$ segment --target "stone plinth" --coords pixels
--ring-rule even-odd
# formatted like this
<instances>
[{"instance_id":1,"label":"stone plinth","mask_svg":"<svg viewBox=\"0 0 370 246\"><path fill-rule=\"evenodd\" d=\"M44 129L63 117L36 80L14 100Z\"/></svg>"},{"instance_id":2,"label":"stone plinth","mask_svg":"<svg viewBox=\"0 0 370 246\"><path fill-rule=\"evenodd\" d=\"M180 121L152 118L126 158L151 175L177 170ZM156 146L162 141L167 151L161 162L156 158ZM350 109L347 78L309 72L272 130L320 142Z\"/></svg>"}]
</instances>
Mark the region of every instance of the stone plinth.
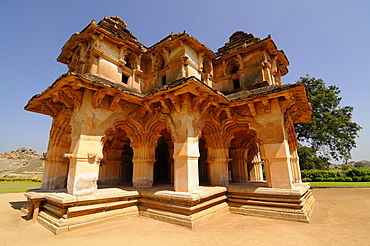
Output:
<instances>
[{"instance_id":1,"label":"stone plinth","mask_svg":"<svg viewBox=\"0 0 370 246\"><path fill-rule=\"evenodd\" d=\"M310 189L309 184L305 183L297 185L292 189L276 189L259 186L259 182L255 182L255 187L251 187L237 185L228 187L228 203L230 207L230 212L239 214L265 217L298 221L303 222L309 222L313 208L314 202L315 200Z\"/></svg>"},{"instance_id":2,"label":"stone plinth","mask_svg":"<svg viewBox=\"0 0 370 246\"><path fill-rule=\"evenodd\" d=\"M33 215L34 219L36 216L39 223L51 231L55 234L72 230L82 227L91 225L107 221L129 217L138 215L138 210L137 206L139 193L136 191L126 191L116 188L112 188L108 189L99 189L95 195L77 196L71 195L64 192L55 193L35 192L26 193L26 194L32 205L33 200L39 201L41 198L42 200L41 210L37 217L34 213ZM29 212L30 217L31 212Z\"/></svg>"},{"instance_id":3,"label":"stone plinth","mask_svg":"<svg viewBox=\"0 0 370 246\"><path fill-rule=\"evenodd\" d=\"M229 212L228 206L226 202L227 198L225 194L227 189L223 187L200 187L199 191L190 193L169 191L145 191L141 192L141 195L139 209L139 214L142 216L151 218L178 225L184 226L189 228L193 228Z\"/></svg>"},{"instance_id":4,"label":"stone plinth","mask_svg":"<svg viewBox=\"0 0 370 246\"><path fill-rule=\"evenodd\" d=\"M250 182L246 183L234 183L226 187L200 186L197 192L175 192L172 185L162 185L146 189L140 190L129 187L111 188L98 189L96 195L76 196L67 193L63 190L55 191L29 191L26 195L31 204L28 213L29 218L37 219L40 224L56 234L107 221L138 215L190 228L196 227L229 212L240 214L308 222L312 212L314 199L307 183L298 184L292 189L276 189L267 187L266 182Z\"/></svg>"}]
</instances>

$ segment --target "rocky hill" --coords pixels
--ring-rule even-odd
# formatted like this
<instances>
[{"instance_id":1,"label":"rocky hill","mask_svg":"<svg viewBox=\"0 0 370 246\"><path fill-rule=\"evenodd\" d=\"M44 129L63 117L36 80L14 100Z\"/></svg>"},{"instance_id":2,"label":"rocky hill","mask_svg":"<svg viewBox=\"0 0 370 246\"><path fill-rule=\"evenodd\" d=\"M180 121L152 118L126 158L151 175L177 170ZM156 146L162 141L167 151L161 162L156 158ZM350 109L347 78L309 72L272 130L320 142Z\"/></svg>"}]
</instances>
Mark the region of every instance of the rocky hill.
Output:
<instances>
[{"instance_id":1,"label":"rocky hill","mask_svg":"<svg viewBox=\"0 0 370 246\"><path fill-rule=\"evenodd\" d=\"M24 177L26 178L33 177L42 178L43 166L42 155L38 155L35 150L29 149L22 147L15 151L11 151L0 153L0 177L9 177L13 178L18 177Z\"/></svg>"}]
</instances>

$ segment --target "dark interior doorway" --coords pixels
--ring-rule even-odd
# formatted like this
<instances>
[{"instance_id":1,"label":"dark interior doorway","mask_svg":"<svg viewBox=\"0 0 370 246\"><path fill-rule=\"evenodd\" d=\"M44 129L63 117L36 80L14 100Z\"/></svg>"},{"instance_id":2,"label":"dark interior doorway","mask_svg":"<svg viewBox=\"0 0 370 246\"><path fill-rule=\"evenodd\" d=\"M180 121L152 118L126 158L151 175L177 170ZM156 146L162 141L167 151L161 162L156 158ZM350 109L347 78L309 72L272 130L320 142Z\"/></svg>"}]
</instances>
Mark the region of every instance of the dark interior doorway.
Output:
<instances>
[{"instance_id":1,"label":"dark interior doorway","mask_svg":"<svg viewBox=\"0 0 370 246\"><path fill-rule=\"evenodd\" d=\"M133 150L130 146L130 141L127 142L129 143L125 145L123 149L122 156L121 176L121 182L128 182L132 183L133 171L133 161L132 163L133 155Z\"/></svg>"},{"instance_id":2,"label":"dark interior doorway","mask_svg":"<svg viewBox=\"0 0 370 246\"><path fill-rule=\"evenodd\" d=\"M198 160L198 165L199 179L199 183L202 184L207 184L209 183L208 174L208 164L206 160L207 160L207 155L206 142L201 138L199 141L199 148L200 156Z\"/></svg>"},{"instance_id":3,"label":"dark interior doorway","mask_svg":"<svg viewBox=\"0 0 370 246\"><path fill-rule=\"evenodd\" d=\"M170 154L169 147L168 145L165 137L161 136L158 141L157 147L155 151L155 155L156 161L154 164L154 182L159 183L169 183L170 181L170 161L169 163L170 158Z\"/></svg>"}]
</instances>

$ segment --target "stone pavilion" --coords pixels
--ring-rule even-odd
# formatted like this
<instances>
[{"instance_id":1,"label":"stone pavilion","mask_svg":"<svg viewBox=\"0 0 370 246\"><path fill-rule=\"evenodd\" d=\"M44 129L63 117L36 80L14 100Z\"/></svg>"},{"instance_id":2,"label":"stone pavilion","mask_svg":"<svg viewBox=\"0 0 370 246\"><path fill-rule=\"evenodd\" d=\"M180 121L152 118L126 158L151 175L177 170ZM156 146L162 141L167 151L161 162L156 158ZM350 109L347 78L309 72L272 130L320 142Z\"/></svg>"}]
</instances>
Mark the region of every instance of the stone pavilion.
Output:
<instances>
[{"instance_id":1,"label":"stone pavilion","mask_svg":"<svg viewBox=\"0 0 370 246\"><path fill-rule=\"evenodd\" d=\"M283 51L278 49L270 36L262 40L242 31L234 32L225 45L214 52L186 32L171 34L149 48L141 44L118 16L106 18L97 23L93 21L79 33L73 34L64 46L57 60L68 66L68 72L60 76L52 85L29 101L24 109L53 117L41 189L28 191L26 195L29 200L28 215L55 233L61 232L109 220L139 215L192 228L213 218L229 212L243 214L308 222L313 208L314 199L307 183L302 183L297 152L297 143L294 124L311 120L311 109L304 86L300 84L283 84L281 79L288 71L289 62Z\"/></svg>"}]
</instances>

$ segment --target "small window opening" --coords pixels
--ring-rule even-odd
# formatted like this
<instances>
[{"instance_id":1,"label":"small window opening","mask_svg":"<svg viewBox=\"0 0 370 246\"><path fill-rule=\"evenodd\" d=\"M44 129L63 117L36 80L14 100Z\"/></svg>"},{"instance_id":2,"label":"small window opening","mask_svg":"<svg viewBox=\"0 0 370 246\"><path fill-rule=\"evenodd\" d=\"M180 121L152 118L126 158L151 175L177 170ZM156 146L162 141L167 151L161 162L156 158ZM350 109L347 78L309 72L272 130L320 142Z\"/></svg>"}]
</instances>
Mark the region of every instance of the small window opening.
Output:
<instances>
[{"instance_id":1,"label":"small window opening","mask_svg":"<svg viewBox=\"0 0 370 246\"><path fill-rule=\"evenodd\" d=\"M166 83L166 76L162 76L162 85L165 85Z\"/></svg>"},{"instance_id":2,"label":"small window opening","mask_svg":"<svg viewBox=\"0 0 370 246\"><path fill-rule=\"evenodd\" d=\"M124 84L128 84L128 79L129 77L123 74L122 75L122 81Z\"/></svg>"},{"instance_id":3,"label":"small window opening","mask_svg":"<svg viewBox=\"0 0 370 246\"><path fill-rule=\"evenodd\" d=\"M125 66L131 69L132 69L131 65L131 61L130 58L125 58L125 62L126 62Z\"/></svg>"},{"instance_id":4,"label":"small window opening","mask_svg":"<svg viewBox=\"0 0 370 246\"><path fill-rule=\"evenodd\" d=\"M237 66L233 66L231 70L231 74L234 74L238 72L239 68Z\"/></svg>"},{"instance_id":5,"label":"small window opening","mask_svg":"<svg viewBox=\"0 0 370 246\"><path fill-rule=\"evenodd\" d=\"M238 79L234 79L233 82L234 90L237 89L241 88L240 87L240 80Z\"/></svg>"}]
</instances>

